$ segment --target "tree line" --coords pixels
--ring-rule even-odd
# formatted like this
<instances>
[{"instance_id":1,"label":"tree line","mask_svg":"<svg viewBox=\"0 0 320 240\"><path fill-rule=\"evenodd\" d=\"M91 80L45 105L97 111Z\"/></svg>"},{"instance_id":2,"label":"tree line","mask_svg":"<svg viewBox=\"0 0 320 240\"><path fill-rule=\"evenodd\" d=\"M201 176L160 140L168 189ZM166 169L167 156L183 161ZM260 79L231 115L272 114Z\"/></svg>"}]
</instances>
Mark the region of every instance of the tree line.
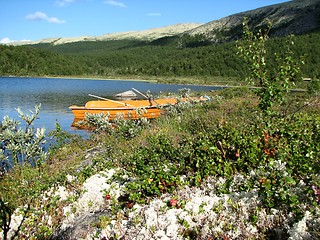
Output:
<instances>
[{"instance_id":1,"label":"tree line","mask_svg":"<svg viewBox=\"0 0 320 240\"><path fill-rule=\"evenodd\" d=\"M165 77L169 76L186 77L208 77L215 76L244 78L245 74L243 62L236 55L237 51L236 42L216 44L211 44L199 36L191 37L184 36L159 39L153 42L147 42L128 40L114 41L80 42L59 45L41 44L26 46L12 46L0 45L0 76L6 76L10 75L19 76L98 76L100 77L137 75ZM293 50L297 58L302 56L305 63L301 68L303 76L320 78L320 32L291 37L295 44ZM282 52L289 37L272 38L267 44L272 53Z\"/></svg>"}]
</instances>

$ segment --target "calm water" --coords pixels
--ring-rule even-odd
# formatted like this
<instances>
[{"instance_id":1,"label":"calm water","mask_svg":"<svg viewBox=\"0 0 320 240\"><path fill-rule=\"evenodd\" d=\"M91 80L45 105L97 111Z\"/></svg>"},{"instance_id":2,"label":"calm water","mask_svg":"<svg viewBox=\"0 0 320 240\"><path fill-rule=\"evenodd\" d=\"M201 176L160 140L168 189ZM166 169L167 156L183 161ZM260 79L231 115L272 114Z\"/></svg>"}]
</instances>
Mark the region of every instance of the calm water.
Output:
<instances>
[{"instance_id":1,"label":"calm water","mask_svg":"<svg viewBox=\"0 0 320 240\"><path fill-rule=\"evenodd\" d=\"M159 84L144 82L118 80L109 80L107 81L97 80L41 78L30 78L0 77L0 122L6 114L18 120L18 115L15 109L19 107L26 113L30 113L29 110L34 111L34 106L41 103L41 108L39 118L35 123L35 127L45 127L47 132L55 128L55 123L58 122L64 130L71 132L79 131L72 128L73 115L71 111L68 107L74 104L79 105L83 105L89 100L94 100L87 94L92 94L110 98L115 94L135 88L144 93L149 90L154 96L162 92L177 92L182 88L189 88L194 91L207 91L217 89L216 87Z\"/></svg>"}]
</instances>

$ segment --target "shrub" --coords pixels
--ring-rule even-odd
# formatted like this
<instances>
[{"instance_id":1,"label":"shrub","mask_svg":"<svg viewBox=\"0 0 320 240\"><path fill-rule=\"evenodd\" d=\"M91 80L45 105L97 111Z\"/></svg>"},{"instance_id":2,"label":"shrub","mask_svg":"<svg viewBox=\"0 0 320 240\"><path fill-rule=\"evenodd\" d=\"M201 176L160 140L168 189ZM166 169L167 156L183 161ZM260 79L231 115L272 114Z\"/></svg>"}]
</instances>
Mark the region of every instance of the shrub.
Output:
<instances>
[{"instance_id":1,"label":"shrub","mask_svg":"<svg viewBox=\"0 0 320 240\"><path fill-rule=\"evenodd\" d=\"M39 163L45 160L46 154L43 147L46 142L45 137L45 128L40 128L34 129L32 125L39 113L40 108L41 104L35 107L35 112L30 115L24 113L18 108L17 110L21 119L25 122L25 128L19 127L20 123L19 121L14 120L7 116L5 116L0 124L0 145L1 143L0 159L7 169L12 167L20 163L29 163L33 165L38 161Z\"/></svg>"},{"instance_id":2,"label":"shrub","mask_svg":"<svg viewBox=\"0 0 320 240\"><path fill-rule=\"evenodd\" d=\"M260 29L257 34L253 33L248 26L248 19L245 18L243 22L243 40L238 42L238 54L240 54L245 61L248 72L247 82L258 88L256 92L260 100L259 106L261 110L267 113L275 105L281 105L285 100L285 96L289 91L294 82L301 79L301 74L299 64L294 58L294 54L290 47L295 44L291 38L287 43L285 52L281 54L276 53L272 54L268 52L266 44L268 40L268 34L271 28L271 22L267 20L267 26L264 30Z\"/></svg>"},{"instance_id":3,"label":"shrub","mask_svg":"<svg viewBox=\"0 0 320 240\"><path fill-rule=\"evenodd\" d=\"M29 167L41 164L46 159L47 155L42 147L46 143L45 136L45 128L40 128L34 129L32 125L39 113L40 105L35 107L35 112L31 112L31 115L25 114L18 108L17 110L20 117L24 122L25 128L19 127L20 123L19 121L14 120L7 116L5 116L0 124L0 141L1 147L0 156L0 160L2 164L2 174L7 171L12 169L21 173L22 177L25 174L29 175ZM19 200L17 199L12 199L13 195L8 194L8 189L4 183L3 189L6 190L1 193L0 202L0 221L4 236L5 240L10 227L11 216ZM34 176L32 181L23 182L24 190L22 196L22 198L31 194L32 197L39 190L39 186L32 185L37 177ZM16 179L14 183L21 182L21 179ZM11 183L11 187L13 187Z\"/></svg>"}]
</instances>

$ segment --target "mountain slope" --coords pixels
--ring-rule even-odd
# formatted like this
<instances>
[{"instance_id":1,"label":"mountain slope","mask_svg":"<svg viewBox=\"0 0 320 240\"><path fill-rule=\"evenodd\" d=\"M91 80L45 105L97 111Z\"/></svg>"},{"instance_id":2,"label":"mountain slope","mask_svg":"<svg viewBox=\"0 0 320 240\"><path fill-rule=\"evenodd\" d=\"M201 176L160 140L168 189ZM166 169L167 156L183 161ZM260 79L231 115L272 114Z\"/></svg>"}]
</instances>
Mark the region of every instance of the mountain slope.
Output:
<instances>
[{"instance_id":1,"label":"mountain slope","mask_svg":"<svg viewBox=\"0 0 320 240\"><path fill-rule=\"evenodd\" d=\"M86 36L63 38L50 38L37 41L29 42L18 42L10 43L10 45L20 45L33 44L50 43L56 45L76 42L89 41L98 41L121 40L126 40L128 39L133 40L150 41L161 38L166 37L174 36L182 33L202 25L198 23L186 23L182 24L177 24L169 26L158 28L148 29L150 30L137 31L123 32L106 34L101 36L93 37L95 36Z\"/></svg>"},{"instance_id":2,"label":"mountain slope","mask_svg":"<svg viewBox=\"0 0 320 240\"><path fill-rule=\"evenodd\" d=\"M284 3L268 6L232 15L200 26L187 32L189 34L193 36L198 35L202 35L214 42L223 42L237 39L240 37L242 30L242 23L245 16L249 19L249 25L258 28L262 25L266 18L272 22L273 26L271 36L284 36L290 34L296 34L296 35L315 31L320 29L320 0L295 0Z\"/></svg>"},{"instance_id":3,"label":"mountain slope","mask_svg":"<svg viewBox=\"0 0 320 240\"><path fill-rule=\"evenodd\" d=\"M181 33L185 32L191 29L193 29L202 25L202 24L193 23L190 23L186 24L177 24L160 28L156 28L148 30L140 31L136 31L120 33L107 34L97 38L97 40L121 40L125 39L146 40L155 40L164 37L174 36Z\"/></svg>"},{"instance_id":4,"label":"mountain slope","mask_svg":"<svg viewBox=\"0 0 320 240\"><path fill-rule=\"evenodd\" d=\"M272 30L270 36L285 36L289 34L295 34L297 35L312 32L320 29L320 0L294 0L285 3L277 4L256 9L228 16L219 20L212 21L205 24L191 23L181 24L177 24L160 28L156 28L142 31L136 31L113 33L107 34L100 36L87 36L67 38L51 38L33 42L19 42L9 44L11 45L21 45L47 43L55 45L78 42L116 41L119 40L133 40L149 42L174 36L194 36L201 35L211 42L224 42L239 39L242 33L242 26L243 18L246 17L249 19L249 23L252 27L259 28L264 22L267 17L273 24Z\"/></svg>"}]
</instances>

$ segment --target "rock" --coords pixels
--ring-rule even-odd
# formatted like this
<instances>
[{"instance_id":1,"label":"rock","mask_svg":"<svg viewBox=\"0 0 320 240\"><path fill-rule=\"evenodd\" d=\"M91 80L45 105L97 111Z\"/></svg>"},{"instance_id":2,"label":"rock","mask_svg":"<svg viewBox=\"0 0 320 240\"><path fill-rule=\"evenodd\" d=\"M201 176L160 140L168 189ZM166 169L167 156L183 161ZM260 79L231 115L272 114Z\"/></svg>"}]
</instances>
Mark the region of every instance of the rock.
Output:
<instances>
[{"instance_id":1,"label":"rock","mask_svg":"<svg viewBox=\"0 0 320 240\"><path fill-rule=\"evenodd\" d=\"M137 94L134 92L130 90L128 91L126 91L121 93L115 94L115 97L122 98L133 98L137 97Z\"/></svg>"},{"instance_id":2,"label":"rock","mask_svg":"<svg viewBox=\"0 0 320 240\"><path fill-rule=\"evenodd\" d=\"M53 235L51 239L54 240L71 240L86 239L92 232L92 231L100 221L100 217L107 215L111 215L110 214L109 212L99 212L95 213L87 213L75 219L74 224L69 227L65 229L60 229Z\"/></svg>"}]
</instances>

